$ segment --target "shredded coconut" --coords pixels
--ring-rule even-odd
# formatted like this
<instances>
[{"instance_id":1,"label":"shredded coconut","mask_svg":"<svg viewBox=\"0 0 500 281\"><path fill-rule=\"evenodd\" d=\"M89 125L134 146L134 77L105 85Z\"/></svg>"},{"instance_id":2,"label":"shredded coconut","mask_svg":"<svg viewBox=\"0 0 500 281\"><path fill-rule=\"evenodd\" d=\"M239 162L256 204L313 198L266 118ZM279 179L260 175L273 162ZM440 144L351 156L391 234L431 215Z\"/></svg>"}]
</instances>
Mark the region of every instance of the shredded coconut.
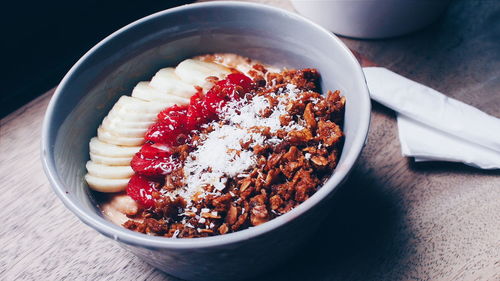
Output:
<instances>
[{"instance_id":1,"label":"shredded coconut","mask_svg":"<svg viewBox=\"0 0 500 281\"><path fill-rule=\"evenodd\" d=\"M213 185L217 191L222 191L225 187L227 177L233 177L243 172L247 169L255 164L255 158L252 151L243 151L239 140L250 141L253 136L262 143L263 137L256 134L248 134L246 130L235 126L225 125L220 126L215 122L213 131L207 135L202 145L199 145L195 151L191 153L184 166L184 173L187 178L187 186L188 190L197 188L206 185Z\"/></svg>"},{"instance_id":2,"label":"shredded coconut","mask_svg":"<svg viewBox=\"0 0 500 281\"><path fill-rule=\"evenodd\" d=\"M244 99L230 102L226 105L221 113L221 121L214 121L205 126L214 128L211 132L201 136L194 151L190 153L184 164L184 174L186 178L186 188L173 192L185 198L190 198L198 192L209 194L202 189L211 184L215 189L213 194L218 194L226 188L227 178L239 177L256 165L256 157L252 150L242 148L241 143L251 143L251 146L267 144L274 145L279 144L282 140L276 137L268 138L249 129L253 127L268 127L272 133L278 130L292 131L304 129L302 125L292 121L286 126L282 126L280 122L280 116L287 113L286 108L289 101L296 99L301 92L295 85L289 84L284 88L280 88L277 92L272 94L279 101L273 109L271 115L267 117L262 116L263 111L271 106L268 99L263 96L255 96L250 100Z\"/></svg>"}]
</instances>

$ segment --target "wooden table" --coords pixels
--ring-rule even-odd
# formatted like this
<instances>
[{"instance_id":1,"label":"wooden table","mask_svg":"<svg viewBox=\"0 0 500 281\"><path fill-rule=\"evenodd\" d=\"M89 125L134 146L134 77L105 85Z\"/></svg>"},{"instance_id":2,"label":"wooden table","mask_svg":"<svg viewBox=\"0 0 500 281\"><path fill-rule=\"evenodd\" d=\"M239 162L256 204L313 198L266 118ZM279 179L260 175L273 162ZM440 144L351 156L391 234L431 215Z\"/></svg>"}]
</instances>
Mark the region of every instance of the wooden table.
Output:
<instances>
[{"instance_id":1,"label":"wooden table","mask_svg":"<svg viewBox=\"0 0 500 281\"><path fill-rule=\"evenodd\" d=\"M274 269L264 280L500 280L500 172L474 169L461 164L443 163L416 163L401 156L394 113L375 103L372 115L372 122L367 145L356 168L347 184L339 191L323 230L309 248L292 258L281 268ZM39 153L41 123L45 109L53 91L50 91L0 121L0 188L1 196L0 217L4 218L0 230L0 280L76 280L177 280L154 269L82 223L58 200L51 190L42 169ZM362 41L343 39L347 45L377 63L500 117L500 79L498 29L491 28L500 9L494 1L459 0L454 2L444 19L427 31L396 39L376 41ZM471 6L482 20L474 23L467 21ZM291 9L290 3L281 1L260 1Z\"/></svg>"}]
</instances>

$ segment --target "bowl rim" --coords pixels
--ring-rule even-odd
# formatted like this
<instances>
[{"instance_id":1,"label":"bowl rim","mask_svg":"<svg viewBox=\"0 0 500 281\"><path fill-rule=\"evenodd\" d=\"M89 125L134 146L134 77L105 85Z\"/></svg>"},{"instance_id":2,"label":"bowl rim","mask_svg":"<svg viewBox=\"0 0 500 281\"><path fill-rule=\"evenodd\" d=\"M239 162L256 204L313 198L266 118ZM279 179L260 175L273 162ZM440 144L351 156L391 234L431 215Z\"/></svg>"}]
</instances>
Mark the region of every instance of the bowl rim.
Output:
<instances>
[{"instance_id":1,"label":"bowl rim","mask_svg":"<svg viewBox=\"0 0 500 281\"><path fill-rule=\"evenodd\" d=\"M71 211L83 222L109 238L131 245L153 248L174 249L182 249L207 248L233 244L259 236L274 230L305 213L318 204L339 186L349 174L360 155L367 138L370 121L371 105L369 93L363 72L356 58L342 41L332 33L307 18L283 9L256 3L225 1L215 1L182 5L177 7L157 12L137 20L117 30L99 42L87 52L74 64L61 81L50 101L45 114L42 127L41 150L42 165L53 190L65 205ZM91 216L87 211L72 200L64 190L65 185L59 176L55 165L55 161L49 142L49 137L55 130L50 122L55 116L55 106L65 87L81 64L91 56L95 51L118 35L127 31L132 27L155 18L162 17L170 14L198 8L229 7L237 8L249 8L265 10L274 13L278 13L302 22L323 33L342 49L350 61L357 67L353 76L362 81L360 86L364 92L361 96L361 101L364 111L360 111L361 117L361 126L356 128L357 132L354 138L349 152L344 155L343 171L337 170L333 171L340 176L329 178L325 184L312 196L298 206L287 213L258 226L223 235L199 238L180 239L150 236L135 232L116 225L102 218L98 219Z\"/></svg>"}]
</instances>

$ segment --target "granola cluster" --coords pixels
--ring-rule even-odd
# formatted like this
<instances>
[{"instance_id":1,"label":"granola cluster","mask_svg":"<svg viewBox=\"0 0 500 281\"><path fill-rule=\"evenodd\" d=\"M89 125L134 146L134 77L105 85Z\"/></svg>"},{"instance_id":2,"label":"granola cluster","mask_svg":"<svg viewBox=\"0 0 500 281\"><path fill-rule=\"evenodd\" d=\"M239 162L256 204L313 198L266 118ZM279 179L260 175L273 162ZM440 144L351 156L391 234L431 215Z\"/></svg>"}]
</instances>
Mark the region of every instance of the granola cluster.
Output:
<instances>
[{"instance_id":1,"label":"granola cluster","mask_svg":"<svg viewBox=\"0 0 500 281\"><path fill-rule=\"evenodd\" d=\"M187 166L189 161L200 161L200 154L192 154L197 147L209 142L209 136L218 130L231 126L238 132L244 129L245 135L235 147L226 151L244 171L236 175L226 174L216 183L207 182L200 188L188 191L190 177L195 177L194 172L182 166L165 177L165 183L161 190L153 193L156 206L141 211L124 224L125 228L152 235L181 238L204 237L233 232L264 223L291 210L312 196L332 172L336 165L342 147L343 135L341 126L343 122L345 98L341 96L339 91L329 92L324 97L319 92L319 75L315 69L287 70L280 73L269 73L263 66L255 65L255 71L250 73L258 87L243 101L248 104L260 104L259 110L255 114L260 121L254 126L249 126L244 118L238 119L238 114L243 114L246 108L236 106L226 113L227 117L204 127L185 144L176 148L176 156ZM202 172L215 174L216 168L209 167Z\"/></svg>"}]
</instances>

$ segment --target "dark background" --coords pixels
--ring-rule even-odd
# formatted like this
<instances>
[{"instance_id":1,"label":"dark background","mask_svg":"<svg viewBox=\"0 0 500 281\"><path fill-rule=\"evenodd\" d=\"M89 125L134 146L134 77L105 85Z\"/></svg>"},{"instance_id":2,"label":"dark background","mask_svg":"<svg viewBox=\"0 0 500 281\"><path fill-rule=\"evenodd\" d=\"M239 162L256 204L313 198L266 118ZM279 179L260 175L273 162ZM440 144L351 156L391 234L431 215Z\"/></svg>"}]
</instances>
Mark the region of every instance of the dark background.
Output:
<instances>
[{"instance_id":1,"label":"dark background","mask_svg":"<svg viewBox=\"0 0 500 281\"><path fill-rule=\"evenodd\" d=\"M0 29L2 37L0 45L0 56L2 63L0 70L2 84L0 102L0 118L57 85L69 68L87 51L98 42L113 32L133 21L153 13L175 6L192 2L184 0L169 0L121 1L113 0L65 1L58 0L54 1L19 1L0 5Z\"/></svg>"}]
</instances>

